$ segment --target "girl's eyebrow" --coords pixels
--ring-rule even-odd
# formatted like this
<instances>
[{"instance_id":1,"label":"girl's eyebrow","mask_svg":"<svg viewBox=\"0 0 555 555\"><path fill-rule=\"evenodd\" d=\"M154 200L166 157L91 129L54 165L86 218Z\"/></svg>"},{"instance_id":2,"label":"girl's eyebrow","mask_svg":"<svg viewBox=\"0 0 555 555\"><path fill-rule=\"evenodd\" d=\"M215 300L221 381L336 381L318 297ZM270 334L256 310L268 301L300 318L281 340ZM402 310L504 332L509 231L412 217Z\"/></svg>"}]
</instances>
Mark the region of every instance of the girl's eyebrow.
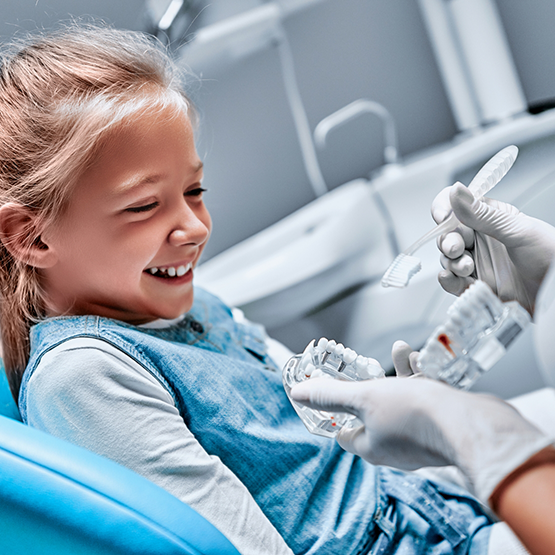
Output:
<instances>
[{"instance_id":1,"label":"girl's eyebrow","mask_svg":"<svg viewBox=\"0 0 555 555\"><path fill-rule=\"evenodd\" d=\"M150 175L144 175L136 176L128 180L121 183L116 187L115 194L118 195L123 195L128 193L134 189L147 184L152 184L157 182L164 178L164 174L154 174Z\"/></svg>"},{"instance_id":2,"label":"girl's eyebrow","mask_svg":"<svg viewBox=\"0 0 555 555\"><path fill-rule=\"evenodd\" d=\"M115 192L116 195L123 195L130 192L134 189L143 185L156 183L164 178L167 174L156 173L158 174L144 175L140 175L132 178L118 185ZM200 160L192 169L192 173L195 174L199 173L205 164Z\"/></svg>"}]
</instances>

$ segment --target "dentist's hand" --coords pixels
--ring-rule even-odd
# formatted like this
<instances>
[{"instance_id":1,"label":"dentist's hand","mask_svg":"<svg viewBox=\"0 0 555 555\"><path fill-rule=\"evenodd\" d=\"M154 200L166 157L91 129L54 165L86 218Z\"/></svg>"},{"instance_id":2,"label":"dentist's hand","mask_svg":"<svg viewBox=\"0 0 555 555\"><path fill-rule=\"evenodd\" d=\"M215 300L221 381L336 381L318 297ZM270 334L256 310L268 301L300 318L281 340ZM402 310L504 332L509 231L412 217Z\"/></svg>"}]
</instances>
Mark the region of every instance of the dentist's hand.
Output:
<instances>
[{"instance_id":1,"label":"dentist's hand","mask_svg":"<svg viewBox=\"0 0 555 555\"><path fill-rule=\"evenodd\" d=\"M493 491L503 479L551 443L550 439L528 422L512 407L503 401L494 397L464 392L438 382L421 377L398 377L355 382L320 379L308 380L293 387L291 394L294 400L320 410L348 412L357 416L365 424L357 428L341 430L337 437L338 443L345 449L375 464L382 464L410 470L425 466L457 465L466 476L478 498L487 503Z\"/></svg>"},{"instance_id":2,"label":"dentist's hand","mask_svg":"<svg viewBox=\"0 0 555 555\"><path fill-rule=\"evenodd\" d=\"M432 205L432 216L437 223L444 221L451 209L462 224L457 232L449 233L439 239L438 245L442 253L441 262L444 269L438 276L441 285L448 292L459 295L477 278L487 283L502 301L516 300L533 315L538 290L551 262L555 257L555 228L543 221L527 216L511 205L488 198L476 200L464 185L458 183L439 192Z\"/></svg>"}]
</instances>

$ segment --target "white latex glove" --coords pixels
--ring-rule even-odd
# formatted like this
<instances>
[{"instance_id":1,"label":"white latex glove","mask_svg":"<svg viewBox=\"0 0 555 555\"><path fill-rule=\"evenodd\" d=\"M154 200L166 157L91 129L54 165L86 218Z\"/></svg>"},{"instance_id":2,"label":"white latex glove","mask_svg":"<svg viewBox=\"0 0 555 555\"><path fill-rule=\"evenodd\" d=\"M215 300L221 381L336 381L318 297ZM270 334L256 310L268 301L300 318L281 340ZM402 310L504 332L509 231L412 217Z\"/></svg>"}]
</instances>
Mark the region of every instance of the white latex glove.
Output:
<instances>
[{"instance_id":1,"label":"white latex glove","mask_svg":"<svg viewBox=\"0 0 555 555\"><path fill-rule=\"evenodd\" d=\"M417 366L416 366L418 355L418 351L413 351L409 344L401 340L397 340L392 347L392 359L395 369L396 375L400 377L405 376L409 376L417 372Z\"/></svg>"},{"instance_id":2,"label":"white latex glove","mask_svg":"<svg viewBox=\"0 0 555 555\"><path fill-rule=\"evenodd\" d=\"M292 399L317 409L348 412L357 416L365 424L357 428L341 430L336 439L342 447L374 464L380 464L411 470L426 466L456 465L464 473L478 498L486 504L496 486L507 476L532 456L551 444L551 440L526 420L510 405L495 397L460 391L439 382L420 377L396 377L357 382L350 382L316 378L294 386L291 392Z\"/></svg>"},{"instance_id":3,"label":"white latex glove","mask_svg":"<svg viewBox=\"0 0 555 555\"><path fill-rule=\"evenodd\" d=\"M459 296L476 278L486 282L503 302L516 300L533 315L537 292L555 254L555 228L545 222L524 214L512 205L487 198L477 201L463 184L458 183L439 192L432 205L432 216L437 223L444 221L451 209L462 224L457 232L448 233L437 241L442 254L441 261L444 270L437 276L444 290Z\"/></svg>"}]
</instances>

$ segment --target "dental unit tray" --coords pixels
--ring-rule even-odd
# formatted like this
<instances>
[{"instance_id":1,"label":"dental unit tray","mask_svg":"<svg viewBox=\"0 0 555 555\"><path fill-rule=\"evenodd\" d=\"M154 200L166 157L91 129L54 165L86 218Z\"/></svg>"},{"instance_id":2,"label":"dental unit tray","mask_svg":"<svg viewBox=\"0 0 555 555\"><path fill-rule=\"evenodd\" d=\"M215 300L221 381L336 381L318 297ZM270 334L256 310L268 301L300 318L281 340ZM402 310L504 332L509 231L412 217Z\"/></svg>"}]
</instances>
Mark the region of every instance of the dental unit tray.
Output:
<instances>
[{"instance_id":1,"label":"dental unit tray","mask_svg":"<svg viewBox=\"0 0 555 555\"><path fill-rule=\"evenodd\" d=\"M310 378L321 377L350 381L357 381L377 378L385 376L383 369L375 360L358 355L355 351L333 341L322 338L316 343L314 339L306 348L302 354L295 355L288 361L283 370L283 384L287 395L295 410L309 431L314 434L332 438L344 427L351 428L360 426L362 422L355 416L347 413L334 413L312 409L296 402L290 396L291 387Z\"/></svg>"},{"instance_id":2,"label":"dental unit tray","mask_svg":"<svg viewBox=\"0 0 555 555\"><path fill-rule=\"evenodd\" d=\"M529 313L515 301L503 303L499 299L483 281L476 281L449 307L446 322L436 328L419 353L416 364L418 371L430 378L443 381L460 389L468 389L487 371L504 356L509 346L520 333L527 327L531 320Z\"/></svg>"}]
</instances>

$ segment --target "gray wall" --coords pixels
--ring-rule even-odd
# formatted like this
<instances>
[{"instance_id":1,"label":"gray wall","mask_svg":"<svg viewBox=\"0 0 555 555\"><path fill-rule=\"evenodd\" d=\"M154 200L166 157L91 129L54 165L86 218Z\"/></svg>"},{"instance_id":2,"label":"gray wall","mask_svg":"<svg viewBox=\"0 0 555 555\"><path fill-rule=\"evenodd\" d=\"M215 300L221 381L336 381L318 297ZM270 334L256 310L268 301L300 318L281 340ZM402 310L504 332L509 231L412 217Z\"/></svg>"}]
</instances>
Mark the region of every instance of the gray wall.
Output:
<instances>
[{"instance_id":1,"label":"gray wall","mask_svg":"<svg viewBox=\"0 0 555 555\"><path fill-rule=\"evenodd\" d=\"M448 139L455 133L454 124L416 3L405 0L344 0L325 2L295 15L285 25L294 55L298 81L311 128L327 115L358 98L370 98L383 104L393 115L397 123L401 154L406 154ZM206 162L207 201L213 213L215 225L212 239L206 255L211 255L278 220L314 198L304 169L292 119L288 107L281 78L278 55L275 49L269 49L224 72L203 75L204 82L196 98L204 119L199 145ZM319 156L323 174L331 188L354 178L367 175L382 164L381 126L374 116L365 116L330 134L327 149Z\"/></svg>"},{"instance_id":2,"label":"gray wall","mask_svg":"<svg viewBox=\"0 0 555 555\"><path fill-rule=\"evenodd\" d=\"M60 20L65 20L71 17L91 16L102 19L118 27L132 29L140 29L143 25L142 16L144 1L140 0L0 0L0 37L5 39L19 30L33 30L39 28L49 28L53 26Z\"/></svg>"},{"instance_id":3,"label":"gray wall","mask_svg":"<svg viewBox=\"0 0 555 555\"><path fill-rule=\"evenodd\" d=\"M514 58L528 102L532 103L546 99L553 99L555 95L555 34L553 30L555 23L555 2L551 0L496 0Z\"/></svg>"},{"instance_id":4,"label":"gray wall","mask_svg":"<svg viewBox=\"0 0 555 555\"><path fill-rule=\"evenodd\" d=\"M294 15L285 24L294 54L299 85L312 129L325 116L357 98L364 97L383 103L392 113L397 123L401 154L406 155L454 137L456 130L415 0L330 0ZM193 86L193 95L202 116L198 140L199 150L206 163L207 202L214 219L214 233L205 256L209 257L271 224L311 200L313 196L302 162L296 136L284 93L276 51L271 49L253 56L234 67L211 74L207 71ZM550 0L497 0L527 98L531 102L555 97L555 34L551 31L555 20L555 2ZM0 0L0 37L8 37L16 31L51 26L70 15L100 17L117 26L136 29L143 28L143 0ZM381 164L381 136L379 123L370 115L335 131L320 158L323 173L331 188L356 177L366 175ZM242 0L212 0L215 6L240 5Z\"/></svg>"},{"instance_id":5,"label":"gray wall","mask_svg":"<svg viewBox=\"0 0 555 555\"><path fill-rule=\"evenodd\" d=\"M295 58L298 80L311 127L328 114L360 97L371 98L386 105L397 122L401 154L406 155L454 137L456 129L415 0L330 0L294 16L285 23ZM209 257L271 224L312 199L313 195L303 166L293 125L284 94L276 52L268 49L234 67L217 73L204 72L200 88L194 96L203 116L198 146L207 163L206 184L210 191L206 198L215 222L213 237L205 255ZM498 5L527 99L532 102L555 97L555 35L550 31L555 18L555 3L551 0L497 0ZM353 178L366 175L381 165L381 130L378 122L369 115L334 132L329 139L328 148L319 156L323 172L330 187L335 187Z\"/></svg>"}]
</instances>

